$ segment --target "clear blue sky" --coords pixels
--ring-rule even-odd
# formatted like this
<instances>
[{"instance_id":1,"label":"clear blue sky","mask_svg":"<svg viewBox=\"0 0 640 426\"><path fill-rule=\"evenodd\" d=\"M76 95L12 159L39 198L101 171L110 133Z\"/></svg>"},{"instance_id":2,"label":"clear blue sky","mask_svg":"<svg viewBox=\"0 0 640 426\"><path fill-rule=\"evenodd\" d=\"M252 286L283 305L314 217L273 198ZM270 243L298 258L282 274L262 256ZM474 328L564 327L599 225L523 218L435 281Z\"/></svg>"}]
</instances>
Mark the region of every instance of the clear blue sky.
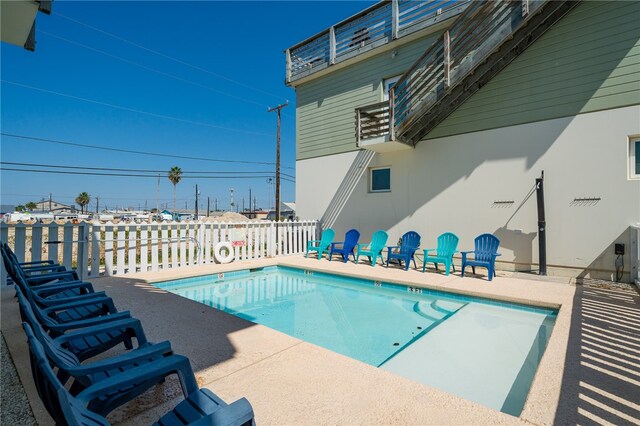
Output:
<instances>
[{"instance_id":1,"label":"clear blue sky","mask_svg":"<svg viewBox=\"0 0 640 426\"><path fill-rule=\"evenodd\" d=\"M375 3L370 1L208 2L126 2L54 2L52 15L37 14L36 52L1 43L1 132L39 138L122 149L216 159L275 163L276 115L266 109L288 100L291 105L283 110L282 135L282 172L295 177L295 91L285 86L284 49ZM87 176L1 171L1 204L21 204L46 198L51 192L55 200L71 203L82 190L92 195L91 210L95 209L95 196L100 196L100 206L156 206L157 178ZM226 171L275 173L273 165L220 163L205 161L149 156L85 148L1 136L1 160L7 162L168 171L174 165L185 171ZM229 208L229 188L235 188L236 202L241 205L243 195L247 206L250 187L262 208L273 205L273 187L262 177L249 179L183 179L177 186L177 208L193 207L196 182L204 201L218 197L220 208ZM173 187L164 172L160 180L160 203L173 205ZM295 183L282 180L282 201L292 201L295 196ZM2 167L31 168L35 167L6 165Z\"/></svg>"}]
</instances>

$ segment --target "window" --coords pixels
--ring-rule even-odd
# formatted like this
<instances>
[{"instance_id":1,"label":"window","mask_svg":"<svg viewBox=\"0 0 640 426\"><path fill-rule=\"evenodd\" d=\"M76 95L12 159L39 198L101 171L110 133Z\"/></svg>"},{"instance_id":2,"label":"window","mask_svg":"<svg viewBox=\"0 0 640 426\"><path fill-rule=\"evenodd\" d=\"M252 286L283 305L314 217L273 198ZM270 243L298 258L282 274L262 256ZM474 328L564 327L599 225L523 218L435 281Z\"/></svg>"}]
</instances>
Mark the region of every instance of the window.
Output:
<instances>
[{"instance_id":1,"label":"window","mask_svg":"<svg viewBox=\"0 0 640 426\"><path fill-rule=\"evenodd\" d=\"M629 139L629 177L633 179L640 179L640 136L636 136Z\"/></svg>"},{"instance_id":2,"label":"window","mask_svg":"<svg viewBox=\"0 0 640 426\"><path fill-rule=\"evenodd\" d=\"M390 177L390 167L381 167L379 168L374 168L370 169L370 192L388 192L391 190Z\"/></svg>"}]
</instances>

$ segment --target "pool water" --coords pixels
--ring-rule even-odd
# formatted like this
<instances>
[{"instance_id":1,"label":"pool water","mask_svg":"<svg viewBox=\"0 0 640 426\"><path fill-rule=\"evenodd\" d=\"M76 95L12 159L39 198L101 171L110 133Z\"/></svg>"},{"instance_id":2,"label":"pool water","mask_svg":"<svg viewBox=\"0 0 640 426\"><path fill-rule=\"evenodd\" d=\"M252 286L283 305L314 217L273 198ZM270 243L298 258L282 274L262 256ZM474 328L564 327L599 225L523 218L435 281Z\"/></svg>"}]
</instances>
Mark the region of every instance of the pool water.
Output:
<instances>
[{"instance_id":1,"label":"pool water","mask_svg":"<svg viewBox=\"0 0 640 426\"><path fill-rule=\"evenodd\" d=\"M243 271L157 283L157 287L269 327L358 360L514 415L519 415L555 321L556 311L455 295L394 284L281 267L270 267L254 271Z\"/></svg>"}]
</instances>

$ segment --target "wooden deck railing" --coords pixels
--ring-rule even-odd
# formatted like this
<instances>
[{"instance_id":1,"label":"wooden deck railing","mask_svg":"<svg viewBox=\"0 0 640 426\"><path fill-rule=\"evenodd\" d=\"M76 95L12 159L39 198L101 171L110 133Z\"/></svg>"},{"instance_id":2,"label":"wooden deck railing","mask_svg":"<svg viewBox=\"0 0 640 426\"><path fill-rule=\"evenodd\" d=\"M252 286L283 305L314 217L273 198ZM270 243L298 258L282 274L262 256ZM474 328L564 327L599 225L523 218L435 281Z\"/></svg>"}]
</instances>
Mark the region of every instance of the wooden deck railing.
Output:
<instances>
[{"instance_id":1,"label":"wooden deck railing","mask_svg":"<svg viewBox=\"0 0 640 426\"><path fill-rule=\"evenodd\" d=\"M393 0L391 1L382 1L304 41L286 50L286 82L290 83L314 73L402 37L409 35L461 13L471 0L425 0L421 1Z\"/></svg>"},{"instance_id":2,"label":"wooden deck railing","mask_svg":"<svg viewBox=\"0 0 640 426\"><path fill-rule=\"evenodd\" d=\"M452 88L461 82L468 76L525 23L529 16L537 12L547 0L475 0L460 14L454 24L438 38L398 81L394 87L395 95L394 104L393 127L397 136L402 138L408 129Z\"/></svg>"},{"instance_id":3,"label":"wooden deck railing","mask_svg":"<svg viewBox=\"0 0 640 426\"><path fill-rule=\"evenodd\" d=\"M385 101L361 107L356 109L356 139L358 147L362 141L369 139L380 137L391 134L390 123L390 101Z\"/></svg>"}]
</instances>

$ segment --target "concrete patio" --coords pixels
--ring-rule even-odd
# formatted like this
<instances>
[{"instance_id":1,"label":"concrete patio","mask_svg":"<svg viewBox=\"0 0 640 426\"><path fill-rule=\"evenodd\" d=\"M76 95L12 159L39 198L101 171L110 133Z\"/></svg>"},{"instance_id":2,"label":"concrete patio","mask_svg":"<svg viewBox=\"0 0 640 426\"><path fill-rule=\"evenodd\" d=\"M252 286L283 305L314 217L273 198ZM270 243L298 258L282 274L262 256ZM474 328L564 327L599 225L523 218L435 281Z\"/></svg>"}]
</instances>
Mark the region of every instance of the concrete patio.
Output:
<instances>
[{"instance_id":1,"label":"concrete patio","mask_svg":"<svg viewBox=\"0 0 640 426\"><path fill-rule=\"evenodd\" d=\"M181 269L92 280L97 290L105 290L115 301L120 310L130 310L142 323L150 341L171 340L174 351L189 357L200 385L209 388L228 402L244 396L253 404L258 424L513 424L640 423L640 297L635 287L603 285L573 285L567 280L524 279L505 272L489 283L484 276L460 278L457 274L449 276L361 264L321 261L296 256L283 258ZM271 265L275 264L355 276L533 305L560 308L556 324L521 416L516 418L415 382L187 299L160 290L149 283L177 278ZM27 349L13 289L2 286L2 331L38 424L53 424L38 398L31 378ZM117 424L150 424L183 398L175 380L169 380L132 403L113 412L108 419Z\"/></svg>"}]
</instances>

